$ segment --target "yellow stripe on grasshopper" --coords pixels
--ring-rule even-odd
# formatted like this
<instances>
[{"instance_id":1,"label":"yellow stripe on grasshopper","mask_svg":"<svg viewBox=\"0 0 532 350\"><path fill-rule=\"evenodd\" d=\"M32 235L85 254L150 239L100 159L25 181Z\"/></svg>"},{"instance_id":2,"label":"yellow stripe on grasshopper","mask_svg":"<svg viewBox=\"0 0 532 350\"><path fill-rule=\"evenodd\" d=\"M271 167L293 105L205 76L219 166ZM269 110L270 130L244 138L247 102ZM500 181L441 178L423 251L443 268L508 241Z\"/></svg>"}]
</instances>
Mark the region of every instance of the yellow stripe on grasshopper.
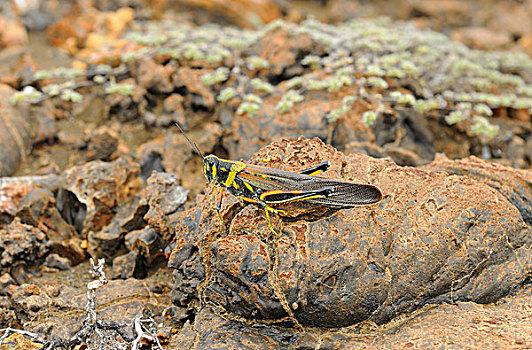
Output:
<instances>
[{"instance_id":1,"label":"yellow stripe on grasshopper","mask_svg":"<svg viewBox=\"0 0 532 350\"><path fill-rule=\"evenodd\" d=\"M248 183L244 181L245 182L243 182L245 186L250 192L254 192L254 190L252 186Z\"/></svg>"},{"instance_id":2,"label":"yellow stripe on grasshopper","mask_svg":"<svg viewBox=\"0 0 532 350\"><path fill-rule=\"evenodd\" d=\"M226 180L223 184L227 187L231 186L233 183L235 179L237 174L246 168L246 164L242 162L236 161L238 162L229 162L231 163L231 167L229 171L229 174Z\"/></svg>"},{"instance_id":3,"label":"yellow stripe on grasshopper","mask_svg":"<svg viewBox=\"0 0 532 350\"><path fill-rule=\"evenodd\" d=\"M260 196L260 200L263 201L264 201L264 197L269 196L267 195L272 195L286 193L287 191L285 190L273 190L262 193ZM289 191L292 194L299 194L303 193L303 191Z\"/></svg>"},{"instance_id":4,"label":"yellow stripe on grasshopper","mask_svg":"<svg viewBox=\"0 0 532 350\"><path fill-rule=\"evenodd\" d=\"M314 199L326 198L327 197L321 194L318 194L306 196L301 196L300 198L296 198L276 201L268 201L264 199L266 196L284 193L289 193L297 195L298 194L302 194L306 192L302 191L289 191L289 192L281 190L272 190L274 191L269 191L264 193L260 195L260 200L268 204L274 204L278 205L296 202L300 201L304 201Z\"/></svg>"}]
</instances>

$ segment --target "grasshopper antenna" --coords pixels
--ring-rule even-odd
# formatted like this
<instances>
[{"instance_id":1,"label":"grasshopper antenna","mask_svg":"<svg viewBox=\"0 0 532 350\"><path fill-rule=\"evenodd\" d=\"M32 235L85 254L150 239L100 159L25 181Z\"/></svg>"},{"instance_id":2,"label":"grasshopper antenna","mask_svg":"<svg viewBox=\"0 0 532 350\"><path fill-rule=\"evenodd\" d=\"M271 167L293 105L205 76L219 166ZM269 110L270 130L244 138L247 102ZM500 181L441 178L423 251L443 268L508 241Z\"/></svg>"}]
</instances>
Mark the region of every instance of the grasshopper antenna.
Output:
<instances>
[{"instance_id":1,"label":"grasshopper antenna","mask_svg":"<svg viewBox=\"0 0 532 350\"><path fill-rule=\"evenodd\" d=\"M195 143L192 142L185 133L179 124L176 121L175 125L179 128L181 132L193 148L202 158L203 159L205 159L204 155L201 152Z\"/></svg>"}]
</instances>

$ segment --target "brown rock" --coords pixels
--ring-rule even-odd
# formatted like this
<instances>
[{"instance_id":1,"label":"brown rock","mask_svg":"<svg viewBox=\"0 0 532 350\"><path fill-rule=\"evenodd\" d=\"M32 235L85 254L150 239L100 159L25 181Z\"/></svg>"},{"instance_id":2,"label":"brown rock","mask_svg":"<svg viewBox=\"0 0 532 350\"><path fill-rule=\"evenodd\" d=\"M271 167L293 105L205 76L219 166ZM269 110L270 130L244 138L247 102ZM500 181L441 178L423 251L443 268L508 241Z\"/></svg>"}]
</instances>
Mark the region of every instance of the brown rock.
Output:
<instances>
[{"instance_id":1,"label":"brown rock","mask_svg":"<svg viewBox=\"0 0 532 350\"><path fill-rule=\"evenodd\" d=\"M141 58L135 62L135 65L132 70L132 74L136 76L137 82L142 88L159 93L169 93L173 91L173 85L170 78L174 71L170 65L166 66L158 64L151 58Z\"/></svg>"},{"instance_id":2,"label":"brown rock","mask_svg":"<svg viewBox=\"0 0 532 350\"><path fill-rule=\"evenodd\" d=\"M24 26L22 22L15 20L11 20L4 17L0 15L0 49L2 48L16 46L24 46L28 45L28 35Z\"/></svg>"},{"instance_id":3,"label":"brown rock","mask_svg":"<svg viewBox=\"0 0 532 350\"><path fill-rule=\"evenodd\" d=\"M0 176L8 176L13 174L17 169L21 162L31 149L31 140L29 130L29 125L19 112L18 109L11 105L10 100L12 96L16 91L7 85L0 85L0 148L3 152L0 152Z\"/></svg>"},{"instance_id":4,"label":"brown rock","mask_svg":"<svg viewBox=\"0 0 532 350\"><path fill-rule=\"evenodd\" d=\"M20 328L20 323L17 317L15 312L13 303L11 298L7 296L0 296L0 327L5 328L11 327L12 328Z\"/></svg>"},{"instance_id":5,"label":"brown rock","mask_svg":"<svg viewBox=\"0 0 532 350\"><path fill-rule=\"evenodd\" d=\"M70 260L66 258L62 257L57 254L49 254L44 262L44 266L60 270L68 270L70 267Z\"/></svg>"},{"instance_id":6,"label":"brown rock","mask_svg":"<svg viewBox=\"0 0 532 350\"><path fill-rule=\"evenodd\" d=\"M24 86L29 84L33 79L33 75L37 69L37 65L33 58L24 47L13 47L0 50L0 84L6 84L14 88L20 89Z\"/></svg>"},{"instance_id":7,"label":"brown rock","mask_svg":"<svg viewBox=\"0 0 532 350\"><path fill-rule=\"evenodd\" d=\"M491 12L491 16L487 21L486 26L495 31L505 32L509 32L516 37L521 37L531 33L532 29L532 7L529 1L522 2L524 3L500 2L495 2Z\"/></svg>"},{"instance_id":8,"label":"brown rock","mask_svg":"<svg viewBox=\"0 0 532 350\"><path fill-rule=\"evenodd\" d=\"M442 155L438 155L432 163L424 168L436 171L444 171L451 174L473 178L489 186L498 192L518 210L522 218L528 225L532 225L532 193L530 190L532 187L532 171L516 169L499 165L495 163L483 160L473 156L460 160L451 160Z\"/></svg>"},{"instance_id":9,"label":"brown rock","mask_svg":"<svg viewBox=\"0 0 532 350\"><path fill-rule=\"evenodd\" d=\"M315 44L309 35L305 34L300 34L290 37L286 30L280 29L274 31L268 32L257 46L260 47L259 56L265 59L269 62L269 66L268 73L279 76L286 70L294 66L297 62L296 58L303 57L313 51Z\"/></svg>"},{"instance_id":10,"label":"brown rock","mask_svg":"<svg viewBox=\"0 0 532 350\"><path fill-rule=\"evenodd\" d=\"M109 129L104 127L96 130L94 134L90 136L90 140L88 141L87 152L87 161L98 160L108 161L112 159L112 155L117 149L119 141L116 133Z\"/></svg>"},{"instance_id":11,"label":"brown rock","mask_svg":"<svg viewBox=\"0 0 532 350\"><path fill-rule=\"evenodd\" d=\"M170 126L175 125L176 122L183 127L186 127L185 110L183 106L184 100L183 96L179 94L172 94L163 101L163 112L159 114L151 113L147 113L143 116L145 121L149 125L158 127L165 126Z\"/></svg>"},{"instance_id":12,"label":"brown rock","mask_svg":"<svg viewBox=\"0 0 532 350\"><path fill-rule=\"evenodd\" d=\"M139 186L141 181L138 176L140 172L140 168L138 164L120 158L115 161L108 163L97 161L91 162L84 165L73 167L65 171L65 189L72 193L82 204L86 206L86 216L83 222L82 235L85 236L89 231L97 232L111 221L119 204L127 201Z\"/></svg>"},{"instance_id":13,"label":"brown rock","mask_svg":"<svg viewBox=\"0 0 532 350\"><path fill-rule=\"evenodd\" d=\"M9 223L18 210L21 198L22 198L32 191L42 189L44 188L53 191L58 189L62 179L56 175L48 175L46 176L26 176L6 178L0 178L0 223Z\"/></svg>"},{"instance_id":14,"label":"brown rock","mask_svg":"<svg viewBox=\"0 0 532 350\"><path fill-rule=\"evenodd\" d=\"M455 29L451 35L451 38L475 49L486 50L494 50L506 48L512 43L512 38L509 32L503 31L496 31L483 27L469 27L465 28Z\"/></svg>"},{"instance_id":15,"label":"brown rock","mask_svg":"<svg viewBox=\"0 0 532 350\"><path fill-rule=\"evenodd\" d=\"M222 139L223 145L228 151L231 159L248 159L257 151L282 135L288 138L296 138L302 135L309 137L319 137L325 140L328 136L327 123L325 116L332 107L327 94L313 96L313 100L306 100L295 105L289 113L281 114L276 111L275 107L281 96L273 96L265 99L262 108L257 116L241 115L234 115L225 126L229 131L228 135Z\"/></svg>"},{"instance_id":16,"label":"brown rock","mask_svg":"<svg viewBox=\"0 0 532 350\"><path fill-rule=\"evenodd\" d=\"M259 320L286 321L286 317L305 326L340 327L366 320L384 323L401 313L407 313L430 303L465 301L493 302L521 287L529 276L532 266L530 259L531 230L520 215L518 209L501 194L481 181L470 177L405 167L399 167L389 161L353 154L347 157L316 139L275 142L257 154L255 159L270 157L269 166L290 170L302 169L328 159L332 166L323 176L377 185L383 191L384 199L376 205L342 210L316 217L280 218L275 214L272 224L281 237L271 237L263 212L253 205L243 206L226 194L221 213L225 223L220 234L220 222L217 216L203 211L208 206L203 202L184 214L177 227L175 245L169 264L174 270L175 285L171 295L175 304L182 306L193 305L198 286L202 298L238 317ZM524 178L530 180L530 173L523 173Z\"/></svg>"},{"instance_id":17,"label":"brown rock","mask_svg":"<svg viewBox=\"0 0 532 350\"><path fill-rule=\"evenodd\" d=\"M124 249L123 245L125 232L121 229L117 220L113 220L110 224L97 231L90 231L88 234L88 252L91 256L99 259L104 258L109 261L118 254L124 253Z\"/></svg>"},{"instance_id":18,"label":"brown rock","mask_svg":"<svg viewBox=\"0 0 532 350\"><path fill-rule=\"evenodd\" d=\"M11 295L15 308L20 310L24 310L25 316L31 319L35 319L44 312L46 312L52 300L47 294L42 292L39 286L31 284L24 284L14 290Z\"/></svg>"},{"instance_id":19,"label":"brown rock","mask_svg":"<svg viewBox=\"0 0 532 350\"><path fill-rule=\"evenodd\" d=\"M519 46L524 52L530 56L532 56L532 33L528 33L520 38L518 41Z\"/></svg>"},{"instance_id":20,"label":"brown rock","mask_svg":"<svg viewBox=\"0 0 532 350\"><path fill-rule=\"evenodd\" d=\"M445 23L453 25L461 24L469 22L470 17L471 5L466 2L455 0L425 0L421 1L415 1L413 5L413 11L417 11L424 15L435 18L445 18Z\"/></svg>"},{"instance_id":21,"label":"brown rock","mask_svg":"<svg viewBox=\"0 0 532 350\"><path fill-rule=\"evenodd\" d=\"M32 191L23 197L20 202L20 207L16 215L20 218L23 223L37 227L45 233L53 248L58 254L69 259L72 264L76 264L85 259L85 253L80 246L81 241L78 234L73 226L65 222L56 206L56 201L53 193L47 189L37 189Z\"/></svg>"},{"instance_id":22,"label":"brown rock","mask_svg":"<svg viewBox=\"0 0 532 350\"><path fill-rule=\"evenodd\" d=\"M204 182L198 181L197 177L190 175L196 173L201 175L202 164L201 158L195 153L186 140L176 127L173 133L168 133L163 137L155 139L152 141L143 145L138 151L138 158L143 159L150 153L160 154L162 158L161 163L162 168L168 173L174 174L181 185L195 195L204 189ZM200 150L206 154L211 153L218 143L223 130L220 124L212 122L203 125L203 129L196 129L188 131L188 135L196 143Z\"/></svg>"},{"instance_id":23,"label":"brown rock","mask_svg":"<svg viewBox=\"0 0 532 350\"><path fill-rule=\"evenodd\" d=\"M135 251L131 251L115 258L112 263L112 272L111 277L114 279L120 278L123 279L127 279L134 276L137 265L138 255Z\"/></svg>"},{"instance_id":24,"label":"brown rock","mask_svg":"<svg viewBox=\"0 0 532 350\"><path fill-rule=\"evenodd\" d=\"M368 349L370 343L373 348L400 348L423 349L438 347L446 347L450 344L457 348L482 349L491 348L510 349L524 349L532 347L532 329L528 321L532 315L529 308L532 300L532 289L528 287L517 295L503 299L495 304L482 305L471 302L460 302L453 305L443 304L433 308L428 308L406 322L400 320L395 324L391 324L387 329L395 329L390 332L386 332L386 336L375 334L355 337L343 344L346 348L361 349Z\"/></svg>"},{"instance_id":25,"label":"brown rock","mask_svg":"<svg viewBox=\"0 0 532 350\"><path fill-rule=\"evenodd\" d=\"M11 271L15 265L23 265L32 266L42 261L49 252L51 248L51 244L46 239L45 233L35 227L24 224L16 217L10 224L3 228L0 228L0 271Z\"/></svg>"},{"instance_id":26,"label":"brown rock","mask_svg":"<svg viewBox=\"0 0 532 350\"><path fill-rule=\"evenodd\" d=\"M25 338L23 334L17 333L13 333L5 338L2 343L7 345L7 344L11 345L9 349L15 350L37 350L42 348L42 344ZM2 350L5 348L2 345ZM5 349L8 349L6 346Z\"/></svg>"},{"instance_id":27,"label":"brown rock","mask_svg":"<svg viewBox=\"0 0 532 350\"><path fill-rule=\"evenodd\" d=\"M282 16L280 6L275 1L267 0L258 0L250 2L243 0L180 0L180 2L188 6L198 7L210 13L215 17L221 16L238 26L246 28L253 28L261 23L267 23Z\"/></svg>"},{"instance_id":28,"label":"brown rock","mask_svg":"<svg viewBox=\"0 0 532 350\"><path fill-rule=\"evenodd\" d=\"M144 281L131 278L126 280L112 280L104 286L98 289L96 293L97 315L98 319L107 322L117 322L121 324L128 324L145 309L150 309L154 315L161 315L163 311L169 304L168 298L160 295L154 297L150 292ZM47 329L51 337L60 337L68 339L80 328L86 316L85 307L87 300L86 290L83 286L76 288L62 284L59 295L53 297L53 303L47 305L48 313L40 313L40 318L24 321L24 329L44 332ZM81 263L77 268L84 267L84 274L87 266ZM21 313L26 311L20 309Z\"/></svg>"},{"instance_id":29,"label":"brown rock","mask_svg":"<svg viewBox=\"0 0 532 350\"><path fill-rule=\"evenodd\" d=\"M111 219L110 223L98 231L90 231L88 237L89 248L88 252L94 257L104 257L108 260L114 259L117 255L121 255L120 263L130 266L127 273L122 273L122 268L116 266L115 276L119 275L123 278L131 277L131 273L135 272L135 277L143 277L145 273L145 264L151 265L155 261L164 256L163 252L174 231L172 223L179 208L187 200L187 191L177 184L175 176L165 173L153 172L147 181L147 186L139 195L129 202L120 203L115 216ZM127 255L129 251L133 251L135 255Z\"/></svg>"},{"instance_id":30,"label":"brown rock","mask_svg":"<svg viewBox=\"0 0 532 350\"><path fill-rule=\"evenodd\" d=\"M176 69L175 73L172 76L172 80L175 87L180 88L186 88L192 96L197 96L197 99L189 101L189 104L198 105L207 110L212 110L215 104L214 95L210 89L202 84L201 77L206 73L210 72L209 70L201 69L193 69L189 67L181 67Z\"/></svg>"},{"instance_id":31,"label":"brown rock","mask_svg":"<svg viewBox=\"0 0 532 350\"><path fill-rule=\"evenodd\" d=\"M10 285L12 285L16 284L15 280L12 278L10 274L6 273L5 273L0 276L0 295L4 295L6 293L5 292Z\"/></svg>"},{"instance_id":32,"label":"brown rock","mask_svg":"<svg viewBox=\"0 0 532 350\"><path fill-rule=\"evenodd\" d=\"M188 191L178 185L176 177L170 174L155 172L147 179L146 198L149 205L149 209L144 218L155 232L167 243L173 235L174 230L170 222L169 215L176 212L179 207L184 204L187 198Z\"/></svg>"},{"instance_id":33,"label":"brown rock","mask_svg":"<svg viewBox=\"0 0 532 350\"><path fill-rule=\"evenodd\" d=\"M120 83L123 84L133 84L133 95L124 95L119 93L107 94L105 97L105 104L109 109L109 115L114 116L121 122L125 122L135 120L144 114L146 110L147 102L145 98L146 92L144 88L137 84L131 79L126 79Z\"/></svg>"},{"instance_id":34,"label":"brown rock","mask_svg":"<svg viewBox=\"0 0 532 350\"><path fill-rule=\"evenodd\" d=\"M452 305L446 304L427 307L415 314L407 317L399 317L388 324L381 326L364 322L356 326L321 332L318 340L313 330L292 330L280 327L252 327L238 320L223 318L210 307L203 308L196 317L194 323L186 322L171 344L176 349L197 347L202 348L216 348L220 347L239 348L244 342L250 347L265 349L296 348L355 349L397 349L401 348L424 349L436 347L448 347L450 343L455 348L483 349L487 348L516 349L529 349L532 345L531 327L529 320L532 315L530 310L532 291L531 287L527 287L516 296L508 297L495 304L481 305L470 302L460 302Z\"/></svg>"},{"instance_id":35,"label":"brown rock","mask_svg":"<svg viewBox=\"0 0 532 350\"><path fill-rule=\"evenodd\" d=\"M143 258L146 263L150 265L158 258L164 257L164 249L166 246L155 230L148 226L144 228L145 229L132 231L127 234L125 238L125 245L130 251L134 251Z\"/></svg>"}]
</instances>

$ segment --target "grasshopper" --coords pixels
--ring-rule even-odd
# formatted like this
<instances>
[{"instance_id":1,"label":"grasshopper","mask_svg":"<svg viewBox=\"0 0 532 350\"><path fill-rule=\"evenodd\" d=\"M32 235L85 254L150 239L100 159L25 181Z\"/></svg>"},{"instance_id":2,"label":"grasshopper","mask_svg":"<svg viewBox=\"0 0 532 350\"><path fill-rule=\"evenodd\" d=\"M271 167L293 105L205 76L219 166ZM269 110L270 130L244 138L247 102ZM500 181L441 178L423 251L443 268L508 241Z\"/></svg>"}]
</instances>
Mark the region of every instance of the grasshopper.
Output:
<instances>
[{"instance_id":1,"label":"grasshopper","mask_svg":"<svg viewBox=\"0 0 532 350\"><path fill-rule=\"evenodd\" d=\"M327 160L307 169L296 172L285 171L272 168L250 165L243 162L221 159L214 155L204 156L195 143L190 140L179 124L176 124L196 153L203 158L203 173L209 184L214 185L213 202L216 196L216 184L239 199L256 205L264 209L269 228L278 237L278 233L272 228L269 212L283 213L283 210L274 207L301 201L337 209L351 208L360 205L374 204L382 199L382 194L378 187L372 185L362 184L319 177L314 176L327 170L331 164ZM219 203L217 207L218 217L222 220Z\"/></svg>"}]
</instances>

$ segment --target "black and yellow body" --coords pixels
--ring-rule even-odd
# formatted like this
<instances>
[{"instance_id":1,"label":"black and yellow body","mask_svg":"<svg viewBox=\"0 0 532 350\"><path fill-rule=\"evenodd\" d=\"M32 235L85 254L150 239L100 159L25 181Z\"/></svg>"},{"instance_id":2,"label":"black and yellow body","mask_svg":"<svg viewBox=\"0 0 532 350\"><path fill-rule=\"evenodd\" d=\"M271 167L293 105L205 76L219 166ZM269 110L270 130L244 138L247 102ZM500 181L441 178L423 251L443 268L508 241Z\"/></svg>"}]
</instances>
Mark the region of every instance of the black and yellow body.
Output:
<instances>
[{"instance_id":1,"label":"black and yellow body","mask_svg":"<svg viewBox=\"0 0 532 350\"><path fill-rule=\"evenodd\" d=\"M203 172L209 183L220 186L241 200L255 204L265 209L266 216L270 230L277 234L271 225L269 211L276 212L283 212L275 206L301 201L338 209L370 204L380 201L382 197L381 191L375 186L319 177L314 176L325 171L329 168L330 162L326 161L310 168L295 172L285 171L271 168L249 165L240 161L234 161L221 159L213 155L203 156L195 144L191 142L178 125L185 136L195 149L203 158ZM217 209L221 220L218 205ZM213 198L217 195L213 192Z\"/></svg>"}]
</instances>

